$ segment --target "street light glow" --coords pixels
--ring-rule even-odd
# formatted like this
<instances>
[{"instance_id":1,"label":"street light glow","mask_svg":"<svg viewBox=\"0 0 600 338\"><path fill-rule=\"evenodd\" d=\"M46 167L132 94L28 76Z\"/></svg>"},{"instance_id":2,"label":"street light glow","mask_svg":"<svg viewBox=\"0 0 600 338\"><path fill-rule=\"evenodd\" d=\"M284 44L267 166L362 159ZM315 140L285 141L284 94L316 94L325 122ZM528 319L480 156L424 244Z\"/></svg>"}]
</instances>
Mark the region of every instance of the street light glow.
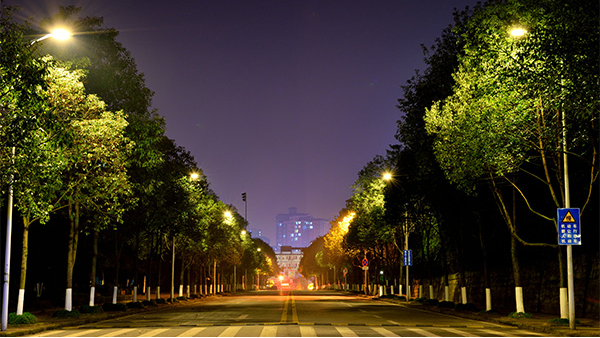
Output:
<instances>
[{"instance_id":1,"label":"street light glow","mask_svg":"<svg viewBox=\"0 0 600 338\"><path fill-rule=\"evenodd\" d=\"M387 181L388 181L392 179L392 174L390 172L386 172L385 174L384 172L383 179Z\"/></svg>"},{"instance_id":2,"label":"street light glow","mask_svg":"<svg viewBox=\"0 0 600 338\"><path fill-rule=\"evenodd\" d=\"M69 39L72 35L68 30L61 28L59 28L52 31L51 34L52 37L58 40L65 40Z\"/></svg>"},{"instance_id":3,"label":"street light glow","mask_svg":"<svg viewBox=\"0 0 600 338\"><path fill-rule=\"evenodd\" d=\"M524 36L527 32L525 29L518 27L514 28L513 28L510 33L513 37L520 37Z\"/></svg>"},{"instance_id":4,"label":"street light glow","mask_svg":"<svg viewBox=\"0 0 600 338\"><path fill-rule=\"evenodd\" d=\"M199 174L194 172L194 173L191 174L190 177L192 180L197 180L199 178Z\"/></svg>"}]
</instances>

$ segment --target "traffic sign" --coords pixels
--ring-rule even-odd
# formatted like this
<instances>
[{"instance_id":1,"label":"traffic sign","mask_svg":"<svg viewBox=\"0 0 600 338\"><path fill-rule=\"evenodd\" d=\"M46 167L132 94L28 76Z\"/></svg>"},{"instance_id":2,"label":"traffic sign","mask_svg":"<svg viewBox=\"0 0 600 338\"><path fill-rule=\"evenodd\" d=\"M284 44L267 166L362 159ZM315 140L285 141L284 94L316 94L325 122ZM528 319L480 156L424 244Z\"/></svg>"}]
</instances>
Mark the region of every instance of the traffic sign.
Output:
<instances>
[{"instance_id":1,"label":"traffic sign","mask_svg":"<svg viewBox=\"0 0 600 338\"><path fill-rule=\"evenodd\" d=\"M558 218L557 217L558 225L558 245L581 245L581 239L580 208L557 208Z\"/></svg>"},{"instance_id":2,"label":"traffic sign","mask_svg":"<svg viewBox=\"0 0 600 338\"><path fill-rule=\"evenodd\" d=\"M346 268L344 268L343 271L344 276L348 273L348 269Z\"/></svg>"},{"instance_id":3,"label":"traffic sign","mask_svg":"<svg viewBox=\"0 0 600 338\"><path fill-rule=\"evenodd\" d=\"M362 266L364 267L368 266L368 261L366 257L362 260Z\"/></svg>"},{"instance_id":4,"label":"traffic sign","mask_svg":"<svg viewBox=\"0 0 600 338\"><path fill-rule=\"evenodd\" d=\"M413 265L412 258L412 250L403 250L403 265L406 266L411 266Z\"/></svg>"}]
</instances>

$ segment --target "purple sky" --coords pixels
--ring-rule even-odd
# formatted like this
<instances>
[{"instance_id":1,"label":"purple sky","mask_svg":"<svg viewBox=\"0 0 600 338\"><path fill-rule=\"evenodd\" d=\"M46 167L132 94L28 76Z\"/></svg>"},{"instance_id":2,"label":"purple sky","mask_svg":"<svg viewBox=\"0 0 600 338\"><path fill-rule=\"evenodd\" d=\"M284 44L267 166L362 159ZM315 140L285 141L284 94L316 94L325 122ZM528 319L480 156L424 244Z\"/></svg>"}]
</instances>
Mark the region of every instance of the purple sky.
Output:
<instances>
[{"instance_id":1,"label":"purple sky","mask_svg":"<svg viewBox=\"0 0 600 338\"><path fill-rule=\"evenodd\" d=\"M430 45L452 21L453 8L463 9L476 4L476 0L337 0L333 1L293 0L246 0L230 1L172 0L5 0L5 5L20 4L24 15L39 19L55 13L60 5L74 5L83 7L82 16L104 16L106 27L113 27L121 32L118 39L132 54L150 89L154 91L153 107L166 119L168 136L190 151L207 176L212 188L225 203L235 205L243 216L244 210L241 193L247 192L249 228L258 228L274 242L275 215L293 206L316 217L330 219L337 215L352 194L351 187L363 166L377 154L384 154L390 144L396 143L394 136L400 113L395 106L402 94L400 87L419 69L425 69L420 44Z\"/></svg>"}]
</instances>

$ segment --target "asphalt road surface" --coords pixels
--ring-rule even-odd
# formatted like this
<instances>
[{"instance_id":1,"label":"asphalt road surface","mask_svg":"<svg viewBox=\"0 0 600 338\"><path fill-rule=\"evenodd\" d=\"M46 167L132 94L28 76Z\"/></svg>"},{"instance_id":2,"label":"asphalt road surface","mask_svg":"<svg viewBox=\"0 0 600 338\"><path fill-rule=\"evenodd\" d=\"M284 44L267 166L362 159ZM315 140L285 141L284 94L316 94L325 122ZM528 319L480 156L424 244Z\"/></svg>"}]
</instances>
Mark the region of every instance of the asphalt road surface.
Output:
<instances>
[{"instance_id":1,"label":"asphalt road surface","mask_svg":"<svg viewBox=\"0 0 600 338\"><path fill-rule=\"evenodd\" d=\"M410 308L398 304L372 300L353 295L338 292L262 291L222 297L210 298L202 301L154 311L145 312L87 325L43 332L36 336L55 337L247 337L360 337L425 336L429 337L494 336L540 336L537 332L523 330L508 326L472 320Z\"/></svg>"}]
</instances>

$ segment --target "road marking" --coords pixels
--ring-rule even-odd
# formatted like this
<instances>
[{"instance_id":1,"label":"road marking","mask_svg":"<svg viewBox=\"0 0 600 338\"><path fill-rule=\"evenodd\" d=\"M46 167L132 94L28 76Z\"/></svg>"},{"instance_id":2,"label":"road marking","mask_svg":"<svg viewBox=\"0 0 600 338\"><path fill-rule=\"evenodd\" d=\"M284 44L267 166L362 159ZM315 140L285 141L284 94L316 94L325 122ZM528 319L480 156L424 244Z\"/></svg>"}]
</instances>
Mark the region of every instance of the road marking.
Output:
<instances>
[{"instance_id":1,"label":"road marking","mask_svg":"<svg viewBox=\"0 0 600 338\"><path fill-rule=\"evenodd\" d=\"M300 336L305 337L317 337L317 335L314 327L310 326L300 326Z\"/></svg>"},{"instance_id":2,"label":"road marking","mask_svg":"<svg viewBox=\"0 0 600 338\"><path fill-rule=\"evenodd\" d=\"M218 337L233 337L239 332L242 327L243 326L231 326L226 329L220 334L219 333Z\"/></svg>"},{"instance_id":3,"label":"road marking","mask_svg":"<svg viewBox=\"0 0 600 338\"><path fill-rule=\"evenodd\" d=\"M130 331L133 329L131 328L125 328L127 329L123 329L106 333L102 335L98 335L98 337L115 337ZM82 332L81 332L76 336L81 336L82 334Z\"/></svg>"},{"instance_id":4,"label":"road marking","mask_svg":"<svg viewBox=\"0 0 600 338\"><path fill-rule=\"evenodd\" d=\"M64 330L59 330L55 331L53 330L50 330L43 332L36 336L41 337L52 336L54 335L63 337L65 336L59 333L64 332L66 331Z\"/></svg>"},{"instance_id":5,"label":"road marking","mask_svg":"<svg viewBox=\"0 0 600 338\"><path fill-rule=\"evenodd\" d=\"M292 319L294 323L298 323L298 318L296 305L294 296L293 295L291 290L290 292L290 296L292 300Z\"/></svg>"},{"instance_id":6,"label":"road marking","mask_svg":"<svg viewBox=\"0 0 600 338\"><path fill-rule=\"evenodd\" d=\"M358 335L352 330L348 327L346 326L343 326L339 327L335 327L335 329L339 332L342 337L358 337Z\"/></svg>"},{"instance_id":7,"label":"road marking","mask_svg":"<svg viewBox=\"0 0 600 338\"><path fill-rule=\"evenodd\" d=\"M285 323L287 320L287 314L289 298L289 294L286 298L284 305L284 307L280 322Z\"/></svg>"},{"instance_id":8,"label":"road marking","mask_svg":"<svg viewBox=\"0 0 600 338\"><path fill-rule=\"evenodd\" d=\"M398 335L389 330L382 327L370 327L372 330L385 337L397 337Z\"/></svg>"},{"instance_id":9,"label":"road marking","mask_svg":"<svg viewBox=\"0 0 600 338\"><path fill-rule=\"evenodd\" d=\"M260 337L276 337L277 335L277 327L275 326L265 326L261 332Z\"/></svg>"},{"instance_id":10,"label":"road marking","mask_svg":"<svg viewBox=\"0 0 600 338\"><path fill-rule=\"evenodd\" d=\"M99 329L89 329L91 330L79 331L75 331L74 333L62 335L60 336L67 337L77 337L89 334L92 334L92 336L95 336L95 333L102 331ZM67 332L69 331L64 331Z\"/></svg>"},{"instance_id":11,"label":"road marking","mask_svg":"<svg viewBox=\"0 0 600 338\"><path fill-rule=\"evenodd\" d=\"M170 328L163 329L165 328L161 329L155 329L145 332L143 332L140 336L148 337L152 337L157 336L162 333L168 331L172 329Z\"/></svg>"},{"instance_id":12,"label":"road marking","mask_svg":"<svg viewBox=\"0 0 600 338\"><path fill-rule=\"evenodd\" d=\"M428 337L440 337L440 336L428 331L422 329L416 328L405 328L405 330L407 330L411 332L414 332L421 336Z\"/></svg>"},{"instance_id":13,"label":"road marking","mask_svg":"<svg viewBox=\"0 0 600 338\"><path fill-rule=\"evenodd\" d=\"M207 328L208 327L201 327L199 328L192 328L185 331L178 335L177 337L193 337L195 336Z\"/></svg>"},{"instance_id":14,"label":"road marking","mask_svg":"<svg viewBox=\"0 0 600 338\"><path fill-rule=\"evenodd\" d=\"M445 328L441 329L451 333L455 334L459 336L463 336L465 337L472 336L472 334L466 332L461 330L450 328Z\"/></svg>"},{"instance_id":15,"label":"road marking","mask_svg":"<svg viewBox=\"0 0 600 338\"><path fill-rule=\"evenodd\" d=\"M237 320L241 320L245 319L250 315L248 314L244 314L240 315L240 316L235 319Z\"/></svg>"}]
</instances>

